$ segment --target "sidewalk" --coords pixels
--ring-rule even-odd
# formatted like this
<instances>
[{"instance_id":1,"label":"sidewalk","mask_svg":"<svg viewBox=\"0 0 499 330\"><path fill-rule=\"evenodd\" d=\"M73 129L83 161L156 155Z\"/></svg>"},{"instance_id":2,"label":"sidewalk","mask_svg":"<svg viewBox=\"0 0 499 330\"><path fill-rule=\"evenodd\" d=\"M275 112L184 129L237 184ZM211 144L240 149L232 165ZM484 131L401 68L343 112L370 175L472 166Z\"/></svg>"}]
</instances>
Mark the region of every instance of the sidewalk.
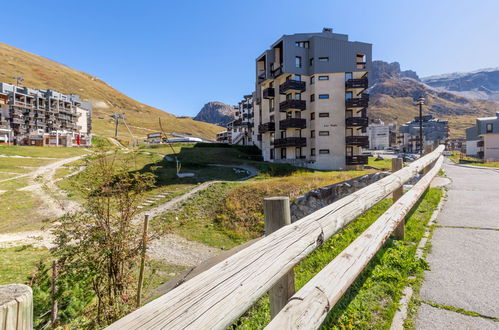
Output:
<instances>
[{"instance_id":1,"label":"sidewalk","mask_svg":"<svg viewBox=\"0 0 499 330\"><path fill-rule=\"evenodd\" d=\"M446 160L444 167L446 174L452 181L448 188L448 198L438 219L431 243L432 247L427 259L431 270L425 273L425 281L421 289L420 297L422 301L416 320L416 329L499 329L499 256L499 173L495 170L457 166Z\"/></svg>"}]
</instances>

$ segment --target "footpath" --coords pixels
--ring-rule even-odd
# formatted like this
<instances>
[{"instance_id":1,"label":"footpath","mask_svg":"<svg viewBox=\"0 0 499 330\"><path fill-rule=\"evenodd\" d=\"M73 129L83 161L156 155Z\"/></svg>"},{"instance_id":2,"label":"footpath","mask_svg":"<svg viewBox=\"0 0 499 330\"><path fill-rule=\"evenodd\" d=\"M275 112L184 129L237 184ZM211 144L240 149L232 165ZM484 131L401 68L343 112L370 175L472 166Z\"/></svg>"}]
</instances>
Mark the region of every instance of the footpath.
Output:
<instances>
[{"instance_id":1,"label":"footpath","mask_svg":"<svg viewBox=\"0 0 499 330\"><path fill-rule=\"evenodd\" d=\"M448 186L447 199L438 218L431 242L431 250L427 258L430 268L425 275L425 280L420 293L421 304L416 321L416 329L499 329L499 171L492 169L467 167L454 164L446 159L444 169L451 182Z\"/></svg>"}]
</instances>

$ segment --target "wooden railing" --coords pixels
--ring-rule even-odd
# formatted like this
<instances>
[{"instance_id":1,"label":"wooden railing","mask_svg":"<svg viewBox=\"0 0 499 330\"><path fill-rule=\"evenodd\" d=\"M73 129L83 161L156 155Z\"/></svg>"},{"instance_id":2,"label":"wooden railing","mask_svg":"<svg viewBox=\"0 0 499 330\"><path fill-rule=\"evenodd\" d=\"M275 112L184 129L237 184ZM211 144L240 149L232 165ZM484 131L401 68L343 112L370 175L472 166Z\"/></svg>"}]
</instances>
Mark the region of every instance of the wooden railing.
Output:
<instances>
[{"instance_id":1,"label":"wooden railing","mask_svg":"<svg viewBox=\"0 0 499 330\"><path fill-rule=\"evenodd\" d=\"M439 146L436 150L403 168L388 176L333 203L291 224L284 226L171 291L138 309L111 325L107 329L154 329L158 328L177 329L222 329L229 326L267 292L283 286L282 281L289 278L294 266L324 242L370 208L391 194L401 198L345 250L290 299L286 296L287 305L278 313L273 310L274 317L268 327L272 329L304 328L309 329L317 328L329 311L394 230L399 237L403 218L420 197L440 168L444 146ZM407 194L401 195L402 185L423 170L426 174ZM284 219L287 212L284 208L280 214ZM289 291L289 287L281 292Z\"/></svg>"}]
</instances>

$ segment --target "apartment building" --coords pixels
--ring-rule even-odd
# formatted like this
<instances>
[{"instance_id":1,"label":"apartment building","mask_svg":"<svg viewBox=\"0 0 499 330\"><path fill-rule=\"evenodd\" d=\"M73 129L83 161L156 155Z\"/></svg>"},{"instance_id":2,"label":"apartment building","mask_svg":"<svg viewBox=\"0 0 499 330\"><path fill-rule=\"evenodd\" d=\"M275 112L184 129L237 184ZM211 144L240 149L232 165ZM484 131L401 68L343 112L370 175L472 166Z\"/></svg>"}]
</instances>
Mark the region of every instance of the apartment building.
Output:
<instances>
[{"instance_id":1,"label":"apartment building","mask_svg":"<svg viewBox=\"0 0 499 330\"><path fill-rule=\"evenodd\" d=\"M367 135L369 138L369 148L374 149L381 150L390 147L390 135L391 129L390 125L385 125L385 123L378 119L370 123L367 131Z\"/></svg>"},{"instance_id":2,"label":"apartment building","mask_svg":"<svg viewBox=\"0 0 499 330\"><path fill-rule=\"evenodd\" d=\"M445 144L448 138L449 130L448 121L441 120L430 115L422 116L423 138L423 149L425 145L432 145ZM400 131L399 140L400 145L399 148L404 152L420 152L420 137L419 133L420 129L420 120L419 116L414 118L414 120L400 126L399 133Z\"/></svg>"},{"instance_id":3,"label":"apartment building","mask_svg":"<svg viewBox=\"0 0 499 330\"><path fill-rule=\"evenodd\" d=\"M325 28L321 33L302 33L282 36L256 59L256 84L254 114L255 129L253 133L255 144L260 147L265 161L290 163L299 166L328 170L354 168L367 163L367 157L361 154L361 149L369 146L368 136L362 136L368 125L367 110L369 98L365 91L368 87L368 72L371 66L372 44L348 41L348 35L333 33L332 29Z\"/></svg>"},{"instance_id":4,"label":"apartment building","mask_svg":"<svg viewBox=\"0 0 499 330\"><path fill-rule=\"evenodd\" d=\"M477 118L475 125L467 129L466 130L466 155L473 156L489 161L499 161L499 112L493 117Z\"/></svg>"},{"instance_id":5,"label":"apartment building","mask_svg":"<svg viewBox=\"0 0 499 330\"><path fill-rule=\"evenodd\" d=\"M253 145L254 112L253 109L253 94L247 94L249 95L244 95L243 100L238 103L238 105L234 106L235 112L235 119L227 124L227 130L217 134L217 142L239 145Z\"/></svg>"},{"instance_id":6,"label":"apartment building","mask_svg":"<svg viewBox=\"0 0 499 330\"><path fill-rule=\"evenodd\" d=\"M21 145L31 145L42 146L46 145L63 146L87 146L91 144L91 105L82 101L78 95L67 95L51 90L41 90L18 86L0 82L0 142Z\"/></svg>"}]
</instances>

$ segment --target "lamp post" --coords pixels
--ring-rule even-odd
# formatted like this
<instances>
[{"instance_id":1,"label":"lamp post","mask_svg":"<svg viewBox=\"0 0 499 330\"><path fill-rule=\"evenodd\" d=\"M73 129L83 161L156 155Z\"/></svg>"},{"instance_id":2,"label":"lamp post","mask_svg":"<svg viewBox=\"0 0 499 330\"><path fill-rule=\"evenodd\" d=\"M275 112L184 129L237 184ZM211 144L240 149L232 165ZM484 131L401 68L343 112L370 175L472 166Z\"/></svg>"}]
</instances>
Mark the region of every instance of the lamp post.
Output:
<instances>
[{"instance_id":1,"label":"lamp post","mask_svg":"<svg viewBox=\"0 0 499 330\"><path fill-rule=\"evenodd\" d=\"M422 111L422 107L424 103L424 96L423 98L422 96L417 99L417 103L419 106L419 151L421 157L423 154L423 126Z\"/></svg>"}]
</instances>

